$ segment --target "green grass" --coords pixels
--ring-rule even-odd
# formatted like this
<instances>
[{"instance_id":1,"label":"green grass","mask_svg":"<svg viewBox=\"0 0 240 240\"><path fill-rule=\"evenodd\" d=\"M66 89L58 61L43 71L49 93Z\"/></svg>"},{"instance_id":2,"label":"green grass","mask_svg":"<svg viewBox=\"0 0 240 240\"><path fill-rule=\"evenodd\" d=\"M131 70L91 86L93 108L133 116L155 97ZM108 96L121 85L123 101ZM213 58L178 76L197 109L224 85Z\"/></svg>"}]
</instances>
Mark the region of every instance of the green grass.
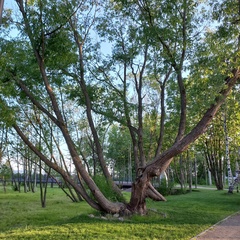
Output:
<instances>
[{"instance_id":1,"label":"green grass","mask_svg":"<svg viewBox=\"0 0 240 240\"><path fill-rule=\"evenodd\" d=\"M231 195L224 191L208 190L200 189L184 195L167 196L167 202L158 202L148 201L147 205L150 210L148 216L140 216L136 215L120 221L116 219L112 220L105 220L100 218L100 214L89 207L85 202L77 203L72 203L62 191L57 188L48 188L47 201L47 208L41 208L39 193L18 193L8 189L6 194L0 187L0 239L58 239L83 239L87 240L96 239L106 240L123 239L139 239L143 240L148 239L190 239L224 218L240 210L240 195L236 193ZM98 217L90 218L90 214L93 214ZM128 193L124 194L129 197Z\"/></svg>"}]
</instances>

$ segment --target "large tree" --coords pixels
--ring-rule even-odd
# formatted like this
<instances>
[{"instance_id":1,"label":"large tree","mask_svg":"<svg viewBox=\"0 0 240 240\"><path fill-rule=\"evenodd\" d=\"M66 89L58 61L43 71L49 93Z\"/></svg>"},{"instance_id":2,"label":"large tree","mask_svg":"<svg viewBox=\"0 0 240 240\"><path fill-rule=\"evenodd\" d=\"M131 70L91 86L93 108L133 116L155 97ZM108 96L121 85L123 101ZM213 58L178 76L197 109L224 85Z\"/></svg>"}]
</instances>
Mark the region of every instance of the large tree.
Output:
<instances>
[{"instance_id":1,"label":"large tree","mask_svg":"<svg viewBox=\"0 0 240 240\"><path fill-rule=\"evenodd\" d=\"M95 209L112 213L146 213L146 197L159 201L166 199L151 185L152 178L160 175L168 166L174 157L186 150L205 130L239 79L238 40L238 1L212 2L212 7L220 10L218 15L212 15L209 6L202 5L193 0L155 1L149 0L137 1L99 1L95 0L63 1L30 1L16 0L17 11L12 24L10 21L1 35L1 54L0 65L1 69L0 102L1 121L12 127L30 149L48 166L58 172L69 185ZM132 143L136 174L136 178L132 185L132 192L130 202L113 202L105 197L86 169L77 146L75 128L76 124L71 117L79 112L81 115L85 114L90 129L96 155L103 174L114 191L120 196L121 192L114 183L105 160L102 141L97 130L96 120L100 115L104 121L128 127ZM60 134L78 174L79 178L78 185L53 155L52 151L45 152L28 137L28 132L41 137L41 131L47 131L47 124L41 124L46 118L59 129L53 134ZM155 156L148 160L144 145L144 134L147 130L142 119L155 111L159 114L159 133L155 140L156 146ZM25 128L22 120L37 109L39 116L31 130ZM5 34L9 26L17 28L19 36L7 38ZM205 106L198 107L197 103L199 98L205 98ZM210 24L207 20L218 21L212 28L203 26ZM188 100L189 90L197 95L194 101L194 95ZM106 51L106 41L112 49L111 51ZM163 136L169 128L171 135ZM105 45L105 55L100 49ZM190 108L192 115L187 115ZM100 44L96 39L102 40Z\"/></svg>"}]
</instances>

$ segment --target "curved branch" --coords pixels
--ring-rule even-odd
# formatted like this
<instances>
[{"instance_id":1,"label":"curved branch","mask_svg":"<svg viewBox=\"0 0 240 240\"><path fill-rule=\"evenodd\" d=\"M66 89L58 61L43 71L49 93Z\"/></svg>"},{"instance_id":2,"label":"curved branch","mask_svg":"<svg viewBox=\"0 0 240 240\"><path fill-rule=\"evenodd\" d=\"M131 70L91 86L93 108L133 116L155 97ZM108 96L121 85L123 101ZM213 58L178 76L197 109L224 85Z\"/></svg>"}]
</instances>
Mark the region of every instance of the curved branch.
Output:
<instances>
[{"instance_id":1,"label":"curved branch","mask_svg":"<svg viewBox=\"0 0 240 240\"><path fill-rule=\"evenodd\" d=\"M69 21L73 32L75 42L78 49L79 59L80 76L78 80L78 84L80 85L82 92L84 96L86 107L86 111L87 117L92 134L97 151L98 159L101 167L106 178L111 185L113 190L120 196L121 192L117 185L114 182L104 160L103 151L99 138L93 119L92 112L92 103L86 85L84 72L85 70L84 63L83 58L84 60L83 51L83 43L79 34L73 21Z\"/></svg>"},{"instance_id":2,"label":"curved branch","mask_svg":"<svg viewBox=\"0 0 240 240\"><path fill-rule=\"evenodd\" d=\"M24 83L23 81L19 80L17 80L17 84L19 85L21 89L27 96L30 100L37 108L48 116L56 125L60 126L60 122L44 107L43 106L40 102L36 100L36 99Z\"/></svg>"},{"instance_id":3,"label":"curved branch","mask_svg":"<svg viewBox=\"0 0 240 240\"><path fill-rule=\"evenodd\" d=\"M161 91L161 111L160 128L160 133L159 135L157 149L155 155L156 156L160 154L162 147L164 133L165 127L164 125L165 121L166 114L165 111L165 89L166 83L170 76L172 72L172 67L170 67L163 81L164 82L158 81L160 85Z\"/></svg>"},{"instance_id":4,"label":"curved branch","mask_svg":"<svg viewBox=\"0 0 240 240\"><path fill-rule=\"evenodd\" d=\"M155 201L166 201L166 199L156 190L150 182L149 182L147 191L146 192L146 197L148 197Z\"/></svg>"}]
</instances>

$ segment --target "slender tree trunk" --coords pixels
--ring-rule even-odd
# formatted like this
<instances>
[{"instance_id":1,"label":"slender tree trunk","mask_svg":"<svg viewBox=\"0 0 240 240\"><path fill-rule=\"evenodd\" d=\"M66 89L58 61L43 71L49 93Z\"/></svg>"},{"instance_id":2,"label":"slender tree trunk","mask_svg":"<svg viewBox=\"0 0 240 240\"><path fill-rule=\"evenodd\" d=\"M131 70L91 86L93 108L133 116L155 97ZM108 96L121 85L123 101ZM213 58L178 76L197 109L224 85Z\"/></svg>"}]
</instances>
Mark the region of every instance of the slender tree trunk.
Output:
<instances>
[{"instance_id":1,"label":"slender tree trunk","mask_svg":"<svg viewBox=\"0 0 240 240\"><path fill-rule=\"evenodd\" d=\"M18 153L17 151L17 167L18 173L17 171L18 181L18 190L20 193L21 189L21 176L19 166Z\"/></svg>"},{"instance_id":2,"label":"slender tree trunk","mask_svg":"<svg viewBox=\"0 0 240 240\"><path fill-rule=\"evenodd\" d=\"M78 49L79 57L79 76L77 80L84 96L86 107L86 112L89 124L91 130L95 145L97 154L98 156L98 160L102 169L103 173L113 190L120 196L122 195L120 190L117 186L112 179L108 169L104 160L103 151L97 132L94 123L92 116L92 105L91 100L88 93L87 87L85 81L84 69L83 52L83 42L80 35L79 34L73 21L70 18L70 24L72 28L75 42Z\"/></svg>"},{"instance_id":3,"label":"slender tree trunk","mask_svg":"<svg viewBox=\"0 0 240 240\"><path fill-rule=\"evenodd\" d=\"M6 193L6 181L5 176L3 176L2 181L2 182L4 193Z\"/></svg>"},{"instance_id":4,"label":"slender tree trunk","mask_svg":"<svg viewBox=\"0 0 240 240\"><path fill-rule=\"evenodd\" d=\"M159 155L161 151L162 147L164 133L165 129L164 126L166 114L165 111L165 89L166 83L170 76L172 72L172 68L171 66L167 73L163 81L164 82L158 81L160 85L161 91L161 98L160 96L161 102L161 110L160 127L160 131L159 135L157 148L155 156Z\"/></svg>"},{"instance_id":5,"label":"slender tree trunk","mask_svg":"<svg viewBox=\"0 0 240 240\"><path fill-rule=\"evenodd\" d=\"M188 173L189 185L189 190L191 193L192 189L192 162L193 161L189 160L189 169Z\"/></svg>"},{"instance_id":6,"label":"slender tree trunk","mask_svg":"<svg viewBox=\"0 0 240 240\"><path fill-rule=\"evenodd\" d=\"M194 167L195 181L195 189L197 189L198 182L197 169L197 159L195 155L194 162Z\"/></svg>"},{"instance_id":7,"label":"slender tree trunk","mask_svg":"<svg viewBox=\"0 0 240 240\"><path fill-rule=\"evenodd\" d=\"M24 191L25 193L28 192L27 177L28 177L27 172L27 160L28 159L24 158L24 167L23 165L24 169L24 173L23 171L24 177Z\"/></svg>"},{"instance_id":8,"label":"slender tree trunk","mask_svg":"<svg viewBox=\"0 0 240 240\"><path fill-rule=\"evenodd\" d=\"M226 111L226 107L225 106L224 121L224 125L225 141L226 157L227 166L228 174L228 185L229 189L228 191L229 193L233 193L234 186L233 185L233 178L232 174L231 165L229 154L229 143L227 127Z\"/></svg>"}]
</instances>

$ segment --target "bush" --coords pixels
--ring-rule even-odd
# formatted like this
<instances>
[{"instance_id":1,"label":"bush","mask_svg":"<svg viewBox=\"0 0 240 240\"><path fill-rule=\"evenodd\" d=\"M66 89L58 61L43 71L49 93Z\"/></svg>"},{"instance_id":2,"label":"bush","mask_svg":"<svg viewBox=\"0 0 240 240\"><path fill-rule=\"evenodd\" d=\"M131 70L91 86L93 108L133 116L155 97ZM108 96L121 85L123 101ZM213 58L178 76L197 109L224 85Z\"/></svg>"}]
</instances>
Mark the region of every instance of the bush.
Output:
<instances>
[{"instance_id":1,"label":"bush","mask_svg":"<svg viewBox=\"0 0 240 240\"><path fill-rule=\"evenodd\" d=\"M12 187L13 191L19 191L18 187L15 185L13 186Z\"/></svg>"},{"instance_id":2,"label":"bush","mask_svg":"<svg viewBox=\"0 0 240 240\"><path fill-rule=\"evenodd\" d=\"M96 184L99 188L106 198L112 201L126 202L123 196L124 195L119 195L115 192L113 190L109 183L104 176L100 175L97 175L93 177L93 181L94 180Z\"/></svg>"},{"instance_id":3,"label":"bush","mask_svg":"<svg viewBox=\"0 0 240 240\"><path fill-rule=\"evenodd\" d=\"M174 193L173 189L174 185L174 182L172 181L167 181L166 179L162 179L158 188L157 189L161 194L166 196L169 195L173 194Z\"/></svg>"}]
</instances>

